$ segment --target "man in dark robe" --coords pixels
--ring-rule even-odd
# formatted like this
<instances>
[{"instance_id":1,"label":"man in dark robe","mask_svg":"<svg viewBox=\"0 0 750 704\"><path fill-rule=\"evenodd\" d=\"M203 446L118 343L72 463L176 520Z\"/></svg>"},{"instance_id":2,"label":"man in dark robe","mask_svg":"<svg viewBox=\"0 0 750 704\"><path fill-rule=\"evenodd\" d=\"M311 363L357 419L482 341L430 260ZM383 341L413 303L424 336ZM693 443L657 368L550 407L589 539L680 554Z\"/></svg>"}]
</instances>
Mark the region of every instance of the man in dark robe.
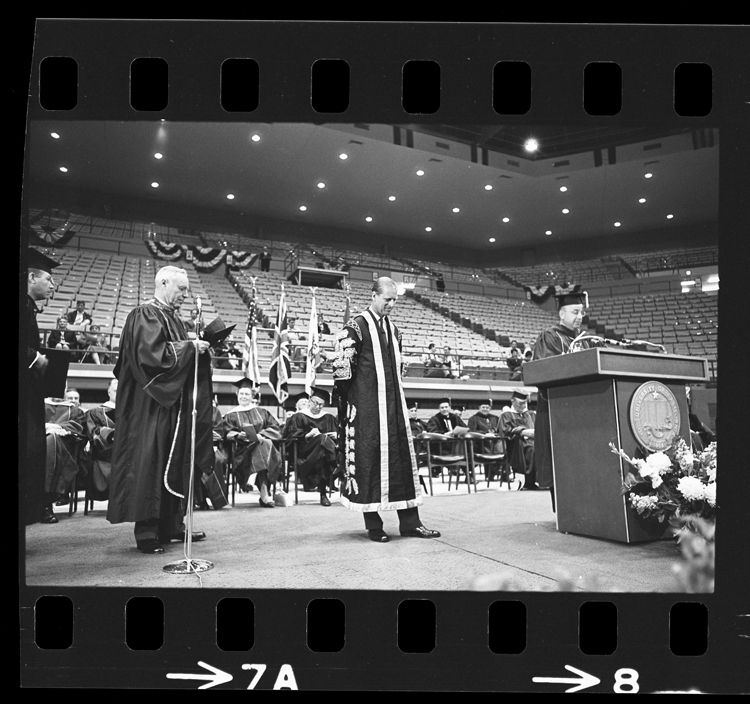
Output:
<instances>
[{"instance_id":1,"label":"man in dark robe","mask_svg":"<svg viewBox=\"0 0 750 704\"><path fill-rule=\"evenodd\" d=\"M523 490L535 490L539 488L536 482L536 473L534 460L535 413L528 410L528 394L523 390L514 390L511 397L511 409L502 413L500 418L501 426L501 431L507 440L510 465L515 473L525 475Z\"/></svg>"},{"instance_id":2,"label":"man in dark robe","mask_svg":"<svg viewBox=\"0 0 750 704\"><path fill-rule=\"evenodd\" d=\"M423 442L419 442L418 438L422 433L427 431L427 422L418 417L419 406L417 402L414 402L409 405L409 421L418 467L427 462L427 452ZM420 473L419 479L422 489L427 493L427 488L424 477Z\"/></svg>"},{"instance_id":3,"label":"man in dark robe","mask_svg":"<svg viewBox=\"0 0 750 704\"><path fill-rule=\"evenodd\" d=\"M346 479L340 502L347 508L363 513L368 538L376 542L388 542L390 537L384 532L379 510L397 510L401 536L428 538L439 537L440 532L424 528L419 517L418 507L422 502L417 465L401 379L403 368L401 353L402 335L388 317L397 300L397 287L392 279L383 276L374 282L369 309L351 319L337 335L336 356L333 366Z\"/></svg>"},{"instance_id":4,"label":"man in dark robe","mask_svg":"<svg viewBox=\"0 0 750 704\"><path fill-rule=\"evenodd\" d=\"M80 454L86 441L84 430L84 411L76 404L65 399L45 398L46 461L45 480L46 507L44 511L52 512L52 503L67 493L80 468L79 463Z\"/></svg>"},{"instance_id":5,"label":"man in dark robe","mask_svg":"<svg viewBox=\"0 0 750 704\"><path fill-rule=\"evenodd\" d=\"M20 359L19 380L21 384L24 423L20 425L21 435L19 447L25 450L19 453L19 465L22 507L20 512L26 525L37 522L58 523L44 496L46 456L45 427L44 382L48 367L48 358L40 352L40 337L36 317L38 311L36 302L47 300L54 291L55 284L51 271L59 264L32 247L27 252L27 295L21 305L21 339L25 341L25 349Z\"/></svg>"},{"instance_id":6,"label":"man in dark robe","mask_svg":"<svg viewBox=\"0 0 750 704\"><path fill-rule=\"evenodd\" d=\"M536 340L533 351L533 360L569 353L571 344L580 333L585 308L587 304L587 295L584 291L556 296L559 318L559 323L542 331ZM536 473L536 481L539 489L551 489L552 506L554 511L554 491L549 406L546 390L538 389L535 425L535 453L534 458ZM579 350L590 346L590 341L582 340Z\"/></svg>"},{"instance_id":7,"label":"man in dark robe","mask_svg":"<svg viewBox=\"0 0 750 704\"><path fill-rule=\"evenodd\" d=\"M276 508L270 488L282 476L283 466L280 452L275 443L281 439L280 424L269 411L257 405L259 397L251 380L244 377L233 383L237 388L238 406L231 409L223 416L223 427L226 440L232 442L233 466L236 479L240 488L245 491L250 491L249 480L252 474L256 475L255 483L260 493L259 504L266 508Z\"/></svg>"},{"instance_id":8,"label":"man in dark robe","mask_svg":"<svg viewBox=\"0 0 750 704\"><path fill-rule=\"evenodd\" d=\"M330 396L326 390L314 386L310 395L309 405L292 415L284 425L283 436L286 443L297 442L297 458L295 471L304 491L319 491L321 506L331 506L327 491L331 486L337 463L337 452L336 437L338 433L338 425L335 417L329 413L323 413L323 407L330 402Z\"/></svg>"},{"instance_id":9,"label":"man in dark robe","mask_svg":"<svg viewBox=\"0 0 750 704\"><path fill-rule=\"evenodd\" d=\"M501 436L500 418L491 413L492 400L481 400L478 411L468 419L468 430L473 433L489 434ZM491 454L500 453L504 450L502 437L482 439L477 441L483 453ZM485 467L485 474L489 480L497 474L501 466L499 462L488 462Z\"/></svg>"},{"instance_id":10,"label":"man in dark robe","mask_svg":"<svg viewBox=\"0 0 750 704\"><path fill-rule=\"evenodd\" d=\"M215 399L213 403L211 440L214 454L214 462L212 467L208 468L208 474L212 468L225 492L226 494L226 475L227 453L224 447L225 433L224 421ZM194 489L194 507L199 510L208 510L212 508L209 504L209 498L200 475L197 474Z\"/></svg>"},{"instance_id":11,"label":"man in dark robe","mask_svg":"<svg viewBox=\"0 0 750 704\"><path fill-rule=\"evenodd\" d=\"M116 403L118 379L114 378L110 382L107 390L108 400L102 404L87 411L85 417L86 430L89 439L91 455L91 475L88 481L88 493L89 497L99 501L107 500L109 495L109 486L115 435Z\"/></svg>"},{"instance_id":12,"label":"man in dark robe","mask_svg":"<svg viewBox=\"0 0 750 704\"><path fill-rule=\"evenodd\" d=\"M185 539L183 521L190 489L191 442L193 419L193 393L197 366L198 392L196 398L194 472L202 471L213 463L213 450L210 442L212 413L211 404L212 390L209 342L197 339L190 341L178 311L189 291L187 271L168 265L156 273L154 298L130 311L121 333L120 351L114 373L119 380L117 429L114 446L107 518L112 523L135 521L134 533L138 549L147 555L164 552L163 543ZM205 539L203 531L193 533L192 541Z\"/></svg>"},{"instance_id":13,"label":"man in dark robe","mask_svg":"<svg viewBox=\"0 0 750 704\"><path fill-rule=\"evenodd\" d=\"M457 439L439 443L438 454L462 454L463 450L461 444L464 442L458 438L468 430L467 425L463 420L460 414L454 411L451 406L451 400L446 397L438 400L438 412L427 421L427 431L433 433L437 433L456 437ZM451 471L456 471L453 467Z\"/></svg>"}]
</instances>

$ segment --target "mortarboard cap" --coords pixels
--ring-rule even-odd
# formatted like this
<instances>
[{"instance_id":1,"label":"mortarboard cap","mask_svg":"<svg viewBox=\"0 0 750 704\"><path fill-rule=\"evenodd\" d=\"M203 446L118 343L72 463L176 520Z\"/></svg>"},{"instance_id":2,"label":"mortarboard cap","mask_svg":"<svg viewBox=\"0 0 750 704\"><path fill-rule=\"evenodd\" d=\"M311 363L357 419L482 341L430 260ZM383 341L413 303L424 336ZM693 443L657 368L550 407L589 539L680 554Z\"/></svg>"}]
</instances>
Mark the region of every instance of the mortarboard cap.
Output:
<instances>
[{"instance_id":1,"label":"mortarboard cap","mask_svg":"<svg viewBox=\"0 0 750 704\"><path fill-rule=\"evenodd\" d=\"M490 407L494 404L493 403L492 399L481 399L479 402L479 406L485 405L489 405Z\"/></svg>"},{"instance_id":2,"label":"mortarboard cap","mask_svg":"<svg viewBox=\"0 0 750 704\"><path fill-rule=\"evenodd\" d=\"M409 410L414 409L418 409L419 407L418 403L417 401L413 401L408 403L407 407Z\"/></svg>"},{"instance_id":3,"label":"mortarboard cap","mask_svg":"<svg viewBox=\"0 0 750 704\"><path fill-rule=\"evenodd\" d=\"M325 405L330 405L330 395L328 391L319 387L312 387L310 397L315 397L319 398L323 400Z\"/></svg>"},{"instance_id":4,"label":"mortarboard cap","mask_svg":"<svg viewBox=\"0 0 750 704\"><path fill-rule=\"evenodd\" d=\"M38 250L33 248L28 248L27 253L27 268L36 269L50 273L55 268L60 265L58 262L44 254Z\"/></svg>"},{"instance_id":5,"label":"mortarboard cap","mask_svg":"<svg viewBox=\"0 0 750 704\"><path fill-rule=\"evenodd\" d=\"M246 377L243 377L238 380L231 383L238 389L245 388L245 387L255 389L254 382L250 379Z\"/></svg>"},{"instance_id":6,"label":"mortarboard cap","mask_svg":"<svg viewBox=\"0 0 750 704\"><path fill-rule=\"evenodd\" d=\"M444 403L449 403L447 404L452 405L451 399L447 397L439 398L437 402L438 406Z\"/></svg>"},{"instance_id":7,"label":"mortarboard cap","mask_svg":"<svg viewBox=\"0 0 750 704\"><path fill-rule=\"evenodd\" d=\"M289 395L282 405L285 410L296 410L296 405L299 400L304 398L308 398L308 396L304 391L295 395Z\"/></svg>"},{"instance_id":8,"label":"mortarboard cap","mask_svg":"<svg viewBox=\"0 0 750 704\"><path fill-rule=\"evenodd\" d=\"M227 327L221 319L220 317L217 317L206 326L202 333L202 338L212 346L215 346L221 342L233 331L236 326L236 324Z\"/></svg>"},{"instance_id":9,"label":"mortarboard cap","mask_svg":"<svg viewBox=\"0 0 750 704\"><path fill-rule=\"evenodd\" d=\"M588 294L584 291L576 291L571 293L561 294L555 296L557 303L558 309L567 305L582 305L588 307Z\"/></svg>"},{"instance_id":10,"label":"mortarboard cap","mask_svg":"<svg viewBox=\"0 0 750 704\"><path fill-rule=\"evenodd\" d=\"M523 389L514 389L512 393L511 397L528 401L529 397L529 392Z\"/></svg>"}]
</instances>

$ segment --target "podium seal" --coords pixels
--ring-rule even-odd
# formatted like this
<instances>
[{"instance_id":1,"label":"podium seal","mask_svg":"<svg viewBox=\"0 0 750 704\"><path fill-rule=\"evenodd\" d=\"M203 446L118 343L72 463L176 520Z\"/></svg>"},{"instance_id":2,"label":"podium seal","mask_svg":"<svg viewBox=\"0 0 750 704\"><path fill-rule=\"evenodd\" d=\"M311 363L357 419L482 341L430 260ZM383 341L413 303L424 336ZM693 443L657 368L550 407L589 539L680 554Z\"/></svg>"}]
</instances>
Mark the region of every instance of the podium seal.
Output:
<instances>
[{"instance_id":1,"label":"podium seal","mask_svg":"<svg viewBox=\"0 0 750 704\"><path fill-rule=\"evenodd\" d=\"M655 381L650 381L643 384L636 389L630 404L630 420L632 429L636 439L644 447L653 452L662 451L670 447L674 438L679 432L681 423L679 405L676 398L670 389L662 383Z\"/></svg>"}]
</instances>

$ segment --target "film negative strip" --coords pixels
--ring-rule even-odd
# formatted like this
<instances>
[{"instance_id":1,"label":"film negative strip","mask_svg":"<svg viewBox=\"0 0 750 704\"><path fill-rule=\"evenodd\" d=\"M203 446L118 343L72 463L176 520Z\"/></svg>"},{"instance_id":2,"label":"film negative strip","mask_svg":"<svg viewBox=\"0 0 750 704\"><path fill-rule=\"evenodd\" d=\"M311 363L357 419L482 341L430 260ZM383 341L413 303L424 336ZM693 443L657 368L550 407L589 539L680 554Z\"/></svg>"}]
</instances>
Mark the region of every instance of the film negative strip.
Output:
<instances>
[{"instance_id":1,"label":"film negative strip","mask_svg":"<svg viewBox=\"0 0 750 704\"><path fill-rule=\"evenodd\" d=\"M473 491L448 471L432 478L420 510L426 526L442 534L426 541L399 536L394 512L384 517L390 544L369 541L357 513L311 501L264 512L254 498L222 511L196 513L187 527L208 532L208 539L188 543L184 566L193 558L207 569L181 574L179 543L151 556L136 551L129 523L109 523L104 509L67 511L56 524L20 525L20 590L21 686L32 688L94 688L524 692L690 692L747 693L750 632L746 419L747 280L750 86L750 34L747 27L409 23L39 20L31 63L21 222L30 227L39 211L85 212L111 229L111 247L97 245L111 255L134 256L152 230L121 232L111 223L197 220L196 230L239 231L273 242L280 191L288 198L287 231L293 241L359 247L381 236L391 252L422 247L432 258L489 267L556 242L556 252L618 252L618 241L717 242L721 272L722 464L721 488L715 496L717 540L711 523L680 543L565 530L561 511L581 491L576 514L596 514L605 499L587 489L599 479L574 467L566 489L556 468L557 518L544 492ZM591 196L627 161L640 181L671 154L670 183L658 190L665 219L675 201L690 210L690 224L671 235L644 219L638 228L620 220L597 243L583 216L580 236L532 233L501 239L515 212L542 211L576 176ZM491 198L497 228L473 239L449 219L462 213L458 196L438 219L430 193L462 193L468 182ZM349 226L314 215L335 182L340 191L333 208L355 216L347 204L362 187L362 171L334 172L348 160L368 159L373 206ZM572 436L569 452L597 437L598 417L567 396L568 412L589 420L552 437L558 449ZM402 192L412 197L413 235L386 211ZM546 183L557 193L501 196L503 181ZM541 138L544 159L514 154L510 135ZM190 251L193 263L213 267L219 246L160 250L165 257ZM21 246L45 243L62 253L60 223L50 221L36 242L22 235ZM599 213L596 226L616 218L611 191L605 202L577 202ZM410 169L409 178L436 178L421 192L395 177L388 164ZM463 380L475 401L494 387L456 378L440 394L454 394ZM183 171L179 193L169 193L178 175L164 168L178 144ZM130 182L129 153L143 149L143 183ZM296 191L283 177L301 170L312 180L308 192ZM666 395L689 371L664 372ZM30 471L29 459L20 451L19 476ZM326 149L331 162L310 167ZM192 234L174 227L163 236ZM31 430L22 423L20 448ZM21 387L20 407L31 402ZM246 256L238 239L234 257Z\"/></svg>"}]
</instances>

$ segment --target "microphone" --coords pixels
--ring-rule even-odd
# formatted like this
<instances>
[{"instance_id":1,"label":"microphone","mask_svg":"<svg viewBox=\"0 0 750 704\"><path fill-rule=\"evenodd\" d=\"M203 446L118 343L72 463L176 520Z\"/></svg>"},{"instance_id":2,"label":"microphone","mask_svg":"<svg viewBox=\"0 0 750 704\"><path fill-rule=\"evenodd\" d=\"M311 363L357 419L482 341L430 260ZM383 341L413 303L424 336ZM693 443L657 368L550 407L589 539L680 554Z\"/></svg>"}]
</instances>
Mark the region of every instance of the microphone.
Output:
<instances>
[{"instance_id":1,"label":"microphone","mask_svg":"<svg viewBox=\"0 0 750 704\"><path fill-rule=\"evenodd\" d=\"M197 311L198 309L199 316L201 315L202 311L202 302L200 296L196 296L195 299L195 304Z\"/></svg>"},{"instance_id":2,"label":"microphone","mask_svg":"<svg viewBox=\"0 0 750 704\"><path fill-rule=\"evenodd\" d=\"M200 296L196 295L195 300L195 306L198 312L198 314L195 327L196 337L200 338L202 335L201 325L202 321L202 302Z\"/></svg>"}]
</instances>

